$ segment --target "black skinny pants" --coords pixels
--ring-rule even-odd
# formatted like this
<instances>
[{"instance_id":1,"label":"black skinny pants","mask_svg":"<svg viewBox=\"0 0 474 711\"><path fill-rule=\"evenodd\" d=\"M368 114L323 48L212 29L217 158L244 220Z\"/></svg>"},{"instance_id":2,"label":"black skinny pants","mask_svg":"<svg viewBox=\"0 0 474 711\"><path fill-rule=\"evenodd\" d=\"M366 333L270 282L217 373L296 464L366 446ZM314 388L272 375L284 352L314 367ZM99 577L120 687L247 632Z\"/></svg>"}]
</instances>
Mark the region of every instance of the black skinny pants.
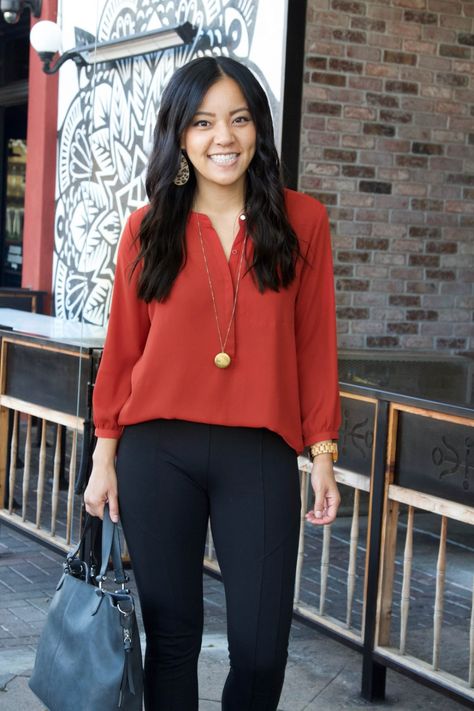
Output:
<instances>
[{"instance_id":1,"label":"black skinny pants","mask_svg":"<svg viewBox=\"0 0 474 711\"><path fill-rule=\"evenodd\" d=\"M278 435L265 428L235 427L162 419L126 427L120 442L117 459L117 468L120 515L137 583L147 641L145 659L145 707L147 711L198 711L197 663L202 641L203 619L203 557L209 516L216 551L225 586L230 667L222 695L222 711L276 711L284 679L291 620L300 517L300 494L296 452Z\"/></svg>"}]
</instances>

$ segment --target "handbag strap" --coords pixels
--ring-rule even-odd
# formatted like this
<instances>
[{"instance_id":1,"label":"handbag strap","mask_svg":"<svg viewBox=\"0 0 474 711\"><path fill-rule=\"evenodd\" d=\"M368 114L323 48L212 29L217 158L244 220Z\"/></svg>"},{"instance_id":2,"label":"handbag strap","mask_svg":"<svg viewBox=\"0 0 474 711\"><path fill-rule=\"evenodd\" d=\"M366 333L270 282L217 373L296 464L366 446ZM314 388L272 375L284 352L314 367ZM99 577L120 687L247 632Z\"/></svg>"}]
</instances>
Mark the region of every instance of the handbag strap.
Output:
<instances>
[{"instance_id":1,"label":"handbag strap","mask_svg":"<svg viewBox=\"0 0 474 711\"><path fill-rule=\"evenodd\" d=\"M123 584L129 580L123 569L121 549L118 527L110 518L109 507L106 503L104 509L102 532L102 545L101 568L99 574L95 577L101 582L105 580L109 559L111 554L114 573L114 580L116 583Z\"/></svg>"},{"instance_id":2,"label":"handbag strap","mask_svg":"<svg viewBox=\"0 0 474 711\"><path fill-rule=\"evenodd\" d=\"M80 549L85 537L87 532L91 526L92 522L92 517L88 516L86 520L82 534L79 541L74 549L73 549L67 553L67 560L69 561L77 557Z\"/></svg>"},{"instance_id":3,"label":"handbag strap","mask_svg":"<svg viewBox=\"0 0 474 711\"><path fill-rule=\"evenodd\" d=\"M123 568L121 549L118 527L110 518L109 508L108 504L105 504L102 525L102 543L101 566L100 573L94 577L100 582L106 581L106 574L110 557L112 556L112 561L114 573L114 581L119 584L127 583L129 579ZM67 558L68 564L77 557L85 536L92 523L93 517L88 516L80 539L76 547L67 554Z\"/></svg>"}]
</instances>

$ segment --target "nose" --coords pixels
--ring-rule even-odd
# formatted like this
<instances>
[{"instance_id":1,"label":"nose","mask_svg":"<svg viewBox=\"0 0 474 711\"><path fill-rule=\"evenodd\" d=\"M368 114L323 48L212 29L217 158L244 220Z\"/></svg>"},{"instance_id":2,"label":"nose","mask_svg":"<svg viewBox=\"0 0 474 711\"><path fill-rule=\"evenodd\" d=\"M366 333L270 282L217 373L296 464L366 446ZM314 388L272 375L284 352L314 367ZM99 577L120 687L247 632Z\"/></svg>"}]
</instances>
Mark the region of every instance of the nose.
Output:
<instances>
[{"instance_id":1,"label":"nose","mask_svg":"<svg viewBox=\"0 0 474 711\"><path fill-rule=\"evenodd\" d=\"M215 143L219 145L228 145L234 142L234 137L231 126L225 121L221 121L216 124L216 129L214 139Z\"/></svg>"}]
</instances>

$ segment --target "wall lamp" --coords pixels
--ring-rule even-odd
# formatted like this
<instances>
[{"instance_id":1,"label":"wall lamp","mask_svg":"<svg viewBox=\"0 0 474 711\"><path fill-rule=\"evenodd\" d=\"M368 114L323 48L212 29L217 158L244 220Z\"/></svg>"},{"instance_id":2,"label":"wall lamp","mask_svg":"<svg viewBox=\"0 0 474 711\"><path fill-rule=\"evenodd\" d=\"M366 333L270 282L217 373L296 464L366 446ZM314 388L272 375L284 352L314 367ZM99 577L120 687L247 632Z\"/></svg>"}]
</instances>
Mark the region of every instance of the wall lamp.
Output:
<instances>
[{"instance_id":1,"label":"wall lamp","mask_svg":"<svg viewBox=\"0 0 474 711\"><path fill-rule=\"evenodd\" d=\"M23 11L26 8L30 9L32 13L35 17L40 17L41 11L42 0L1 0L0 5L0 10L3 14L5 21L10 24L14 24L18 22Z\"/></svg>"},{"instance_id":2,"label":"wall lamp","mask_svg":"<svg viewBox=\"0 0 474 711\"><path fill-rule=\"evenodd\" d=\"M78 66L82 66L128 58L190 44L196 36L197 28L188 22L174 27L164 27L151 31L140 33L101 43L93 43L77 47L60 54L54 65L50 65L56 54L61 53L62 37L60 27L55 23L48 21L41 21L34 25L30 34L30 41L43 63L43 71L48 74L55 74L63 64L71 58Z\"/></svg>"}]
</instances>

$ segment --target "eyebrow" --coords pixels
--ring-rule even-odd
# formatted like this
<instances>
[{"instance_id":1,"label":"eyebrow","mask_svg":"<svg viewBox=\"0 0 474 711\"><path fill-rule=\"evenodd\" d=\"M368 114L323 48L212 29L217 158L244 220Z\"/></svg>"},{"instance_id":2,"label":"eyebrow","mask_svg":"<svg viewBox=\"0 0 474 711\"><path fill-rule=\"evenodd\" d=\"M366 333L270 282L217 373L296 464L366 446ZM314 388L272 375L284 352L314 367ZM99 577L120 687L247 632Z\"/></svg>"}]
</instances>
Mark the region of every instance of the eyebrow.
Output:
<instances>
[{"instance_id":1,"label":"eyebrow","mask_svg":"<svg viewBox=\"0 0 474 711\"><path fill-rule=\"evenodd\" d=\"M249 108L245 106L236 109L230 112L230 115L233 115L242 111L246 111L250 113ZM195 116L199 115L214 116L215 116L215 113L203 111L196 111Z\"/></svg>"}]
</instances>

